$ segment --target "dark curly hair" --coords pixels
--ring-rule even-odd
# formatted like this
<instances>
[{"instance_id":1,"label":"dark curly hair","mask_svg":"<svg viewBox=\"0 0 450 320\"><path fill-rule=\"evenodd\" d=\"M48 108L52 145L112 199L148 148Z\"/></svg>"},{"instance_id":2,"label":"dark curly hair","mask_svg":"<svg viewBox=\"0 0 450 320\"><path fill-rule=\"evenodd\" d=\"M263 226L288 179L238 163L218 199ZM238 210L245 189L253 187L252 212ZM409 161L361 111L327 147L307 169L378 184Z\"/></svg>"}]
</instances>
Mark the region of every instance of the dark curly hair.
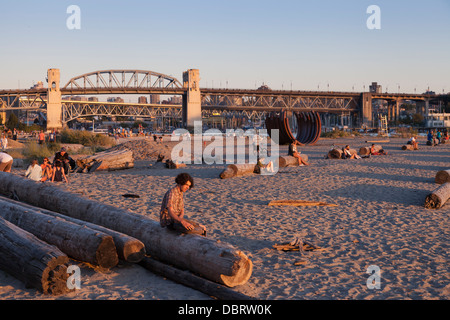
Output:
<instances>
[{"instance_id":1,"label":"dark curly hair","mask_svg":"<svg viewBox=\"0 0 450 320\"><path fill-rule=\"evenodd\" d=\"M192 177L187 173L179 173L175 179L175 182L179 185L185 185L188 181L191 182L190 190L191 189L194 187L194 181Z\"/></svg>"}]
</instances>

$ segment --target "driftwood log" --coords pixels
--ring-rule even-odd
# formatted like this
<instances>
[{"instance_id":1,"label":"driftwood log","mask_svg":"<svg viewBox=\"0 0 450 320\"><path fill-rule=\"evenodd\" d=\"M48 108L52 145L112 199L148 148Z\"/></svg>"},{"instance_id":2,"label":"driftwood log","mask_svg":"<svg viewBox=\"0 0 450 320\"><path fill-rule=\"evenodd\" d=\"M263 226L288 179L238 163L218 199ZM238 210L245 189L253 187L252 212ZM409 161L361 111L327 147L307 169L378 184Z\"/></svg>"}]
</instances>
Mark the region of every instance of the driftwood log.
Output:
<instances>
[{"instance_id":1,"label":"driftwood log","mask_svg":"<svg viewBox=\"0 0 450 320\"><path fill-rule=\"evenodd\" d=\"M242 176L252 174L254 173L256 168L256 164L249 164L245 163L247 164L232 164L228 165L226 169L221 173L220 174L220 178L223 179Z\"/></svg>"},{"instance_id":2,"label":"driftwood log","mask_svg":"<svg viewBox=\"0 0 450 320\"><path fill-rule=\"evenodd\" d=\"M292 156L280 156L279 159L279 168L282 168L292 166L299 166L298 159ZM300 154L301 158L306 162L308 161L308 156L304 154Z\"/></svg>"},{"instance_id":3,"label":"driftwood log","mask_svg":"<svg viewBox=\"0 0 450 320\"><path fill-rule=\"evenodd\" d=\"M42 240L57 247L68 256L77 260L85 262L105 268L111 268L117 265L118 261L118 257L113 239L110 235L73 223L63 219L41 213L41 212L13 203L0 200L0 216L22 229L31 233Z\"/></svg>"},{"instance_id":4,"label":"driftwood log","mask_svg":"<svg viewBox=\"0 0 450 320\"><path fill-rule=\"evenodd\" d=\"M68 292L67 280L69 275L67 271L68 256L61 252L58 248L39 239L30 233L22 229L0 217L0 268L24 283L28 287L35 288L45 294L58 295Z\"/></svg>"},{"instance_id":5,"label":"driftwood log","mask_svg":"<svg viewBox=\"0 0 450 320\"><path fill-rule=\"evenodd\" d=\"M361 156L365 156L370 154L371 147L361 147L359 151L359 155ZM374 148L376 152L378 152L383 149L381 145L374 145Z\"/></svg>"},{"instance_id":6,"label":"driftwood log","mask_svg":"<svg viewBox=\"0 0 450 320\"><path fill-rule=\"evenodd\" d=\"M341 159L342 157L343 152L342 149L338 148L334 148L328 152L327 157L329 159ZM351 149L349 150L351 154L351 155L356 154L357 154L357 151L355 149Z\"/></svg>"},{"instance_id":7,"label":"driftwood log","mask_svg":"<svg viewBox=\"0 0 450 320\"><path fill-rule=\"evenodd\" d=\"M133 152L128 149L123 149L121 150L105 151L83 158L77 160L76 163L77 168L75 169L77 172L81 172L90 173L96 171L110 171L126 169L134 167L134 163Z\"/></svg>"},{"instance_id":8,"label":"driftwood log","mask_svg":"<svg viewBox=\"0 0 450 320\"><path fill-rule=\"evenodd\" d=\"M414 145L408 144L404 145L400 148L403 150L417 150L412 146Z\"/></svg>"},{"instance_id":9,"label":"driftwood log","mask_svg":"<svg viewBox=\"0 0 450 320\"><path fill-rule=\"evenodd\" d=\"M172 266L162 263L150 257L144 257L142 261L139 264L145 268L155 273L181 284L194 289L220 300L252 300L252 298L243 294L234 291L229 288L190 273L189 271L181 270Z\"/></svg>"},{"instance_id":10,"label":"driftwood log","mask_svg":"<svg viewBox=\"0 0 450 320\"><path fill-rule=\"evenodd\" d=\"M37 207L32 206L26 203L20 202L2 197L0 197L0 202L8 202L19 205L26 209L34 210L43 213L43 214L65 220L79 225L84 228L88 228L108 235L112 237L115 245L118 257L122 260L132 263L137 263L145 256L145 247L142 242L130 236L98 225L64 215L60 214L56 212Z\"/></svg>"},{"instance_id":11,"label":"driftwood log","mask_svg":"<svg viewBox=\"0 0 450 320\"><path fill-rule=\"evenodd\" d=\"M432 209L438 209L442 207L447 202L450 197L450 182L448 182L443 184L437 188L430 194L426 197L425 202L425 208Z\"/></svg>"},{"instance_id":12,"label":"driftwood log","mask_svg":"<svg viewBox=\"0 0 450 320\"><path fill-rule=\"evenodd\" d=\"M146 249L146 253L165 263L171 264L182 269L186 269L207 279L232 287L246 283L251 276L253 265L250 259L242 252L229 244L213 240L202 236L176 233L161 227L159 223L147 217L88 199L66 192L55 186L47 184L37 183L31 180L9 173L0 172L0 193L8 196L12 193L22 201L33 205L96 224L127 234L143 242Z\"/></svg>"},{"instance_id":13,"label":"driftwood log","mask_svg":"<svg viewBox=\"0 0 450 320\"><path fill-rule=\"evenodd\" d=\"M450 182L450 169L446 170L444 170L438 171L435 177L435 182L438 184L443 184L447 182Z\"/></svg>"}]
</instances>

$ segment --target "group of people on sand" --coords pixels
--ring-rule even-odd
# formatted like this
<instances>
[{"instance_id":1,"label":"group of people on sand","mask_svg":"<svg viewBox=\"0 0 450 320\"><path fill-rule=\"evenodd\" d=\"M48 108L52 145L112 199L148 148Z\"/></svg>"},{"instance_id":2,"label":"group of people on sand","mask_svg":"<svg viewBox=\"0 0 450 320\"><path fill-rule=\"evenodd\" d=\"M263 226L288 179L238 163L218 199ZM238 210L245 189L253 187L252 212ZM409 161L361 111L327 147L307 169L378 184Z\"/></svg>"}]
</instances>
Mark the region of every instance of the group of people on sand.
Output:
<instances>
[{"instance_id":1,"label":"group of people on sand","mask_svg":"<svg viewBox=\"0 0 450 320\"><path fill-rule=\"evenodd\" d=\"M25 173L25 177L35 181L42 182L48 181L55 182L63 182L67 183L69 182L67 177L69 173L70 167L69 160L69 156L64 146L60 151L55 154L53 164L46 156L43 160L43 162L40 166L37 159L33 159L30 165L27 169Z\"/></svg>"},{"instance_id":2,"label":"group of people on sand","mask_svg":"<svg viewBox=\"0 0 450 320\"><path fill-rule=\"evenodd\" d=\"M435 146L440 144L448 142L449 138L448 131L445 129L442 133L441 130L437 130L435 133L434 130L429 130L427 136L427 145Z\"/></svg>"}]
</instances>

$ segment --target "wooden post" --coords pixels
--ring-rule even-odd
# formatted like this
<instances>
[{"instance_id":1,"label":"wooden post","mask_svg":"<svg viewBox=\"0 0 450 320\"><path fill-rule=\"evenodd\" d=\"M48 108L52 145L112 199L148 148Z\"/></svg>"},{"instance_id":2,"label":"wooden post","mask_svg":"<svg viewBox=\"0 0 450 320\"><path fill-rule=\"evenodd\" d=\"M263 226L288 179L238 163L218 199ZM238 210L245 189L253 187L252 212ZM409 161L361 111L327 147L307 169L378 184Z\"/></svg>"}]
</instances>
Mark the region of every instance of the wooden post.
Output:
<instances>
[{"instance_id":1,"label":"wooden post","mask_svg":"<svg viewBox=\"0 0 450 320\"><path fill-rule=\"evenodd\" d=\"M49 244L39 239L30 233L20 228L0 217L0 268L11 275L25 283L26 286L35 288L45 294L59 295L69 291L67 284L68 275L67 270L68 257L56 247Z\"/></svg>"},{"instance_id":2,"label":"wooden post","mask_svg":"<svg viewBox=\"0 0 450 320\"><path fill-rule=\"evenodd\" d=\"M232 287L246 283L251 276L253 265L250 259L241 251L228 244L197 235L179 234L161 227L159 223L147 217L88 199L66 192L55 186L49 184L37 183L31 180L9 173L0 172L0 193L6 195L15 194L21 201L50 210L127 234L143 242L147 253L163 262L171 264L182 269L187 269L210 280Z\"/></svg>"},{"instance_id":3,"label":"wooden post","mask_svg":"<svg viewBox=\"0 0 450 320\"><path fill-rule=\"evenodd\" d=\"M57 247L63 252L74 259L86 262L106 268L114 267L118 262L118 258L113 240L111 236L71 222L60 218L53 217L25 207L5 201L0 201L0 216L24 230L34 235L38 238Z\"/></svg>"},{"instance_id":4,"label":"wooden post","mask_svg":"<svg viewBox=\"0 0 450 320\"><path fill-rule=\"evenodd\" d=\"M69 216L60 214L56 212L37 207L32 206L26 203L20 202L2 197L0 197L0 201L5 201L16 204L28 209L35 210L44 214L59 218L79 225L85 228L89 228L111 236L113 238L118 257L123 260L132 263L137 263L145 256L145 247L143 243L137 239L127 235L101 226L81 220L70 217Z\"/></svg>"}]
</instances>

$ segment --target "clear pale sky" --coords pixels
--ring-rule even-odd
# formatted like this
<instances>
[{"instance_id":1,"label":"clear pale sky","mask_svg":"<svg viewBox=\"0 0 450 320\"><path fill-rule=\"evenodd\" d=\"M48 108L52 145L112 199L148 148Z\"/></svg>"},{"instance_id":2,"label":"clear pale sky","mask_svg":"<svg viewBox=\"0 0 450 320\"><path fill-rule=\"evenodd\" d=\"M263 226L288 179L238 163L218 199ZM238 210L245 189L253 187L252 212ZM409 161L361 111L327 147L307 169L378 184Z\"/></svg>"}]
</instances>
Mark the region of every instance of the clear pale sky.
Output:
<instances>
[{"instance_id":1,"label":"clear pale sky","mask_svg":"<svg viewBox=\"0 0 450 320\"><path fill-rule=\"evenodd\" d=\"M264 83L275 89L314 90L361 91L374 80L383 86L383 91L400 92L425 92L428 87L438 93L450 92L450 0L409 1L403 0L318 0L314 1L298 0L222 0L120 1L35 0L31 1L1 1L0 6L0 89L28 88L38 81L45 81L47 68L60 68L62 86L72 77L88 72L107 69L135 69L150 70L174 76L181 80L183 71L192 68L200 69L201 86L252 89ZM81 10L81 30L69 30L65 24L70 15L66 12L68 5L78 5ZM366 11L370 5L378 5L381 10L381 30L370 30L365 23L370 16Z\"/></svg>"}]
</instances>

